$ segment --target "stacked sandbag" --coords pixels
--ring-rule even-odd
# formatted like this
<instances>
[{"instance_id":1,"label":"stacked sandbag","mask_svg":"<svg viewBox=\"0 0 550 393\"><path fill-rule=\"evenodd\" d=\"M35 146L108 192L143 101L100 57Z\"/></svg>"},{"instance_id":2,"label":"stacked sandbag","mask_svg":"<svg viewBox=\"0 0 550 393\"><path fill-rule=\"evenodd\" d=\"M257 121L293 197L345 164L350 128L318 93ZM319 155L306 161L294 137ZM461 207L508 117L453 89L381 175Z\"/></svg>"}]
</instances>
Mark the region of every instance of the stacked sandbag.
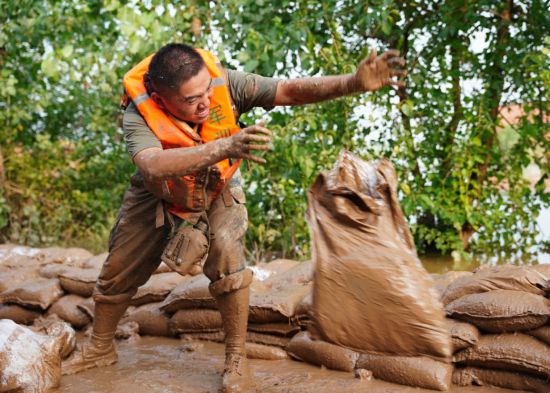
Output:
<instances>
[{"instance_id":1,"label":"stacked sandbag","mask_svg":"<svg viewBox=\"0 0 550 393\"><path fill-rule=\"evenodd\" d=\"M550 391L550 348L548 339L549 335L550 301L544 296L548 281L546 276L527 266L506 266L486 267L476 270L473 275L457 279L444 291L442 299L445 304L448 317L460 323L477 328L481 332L477 339L464 339L461 346L454 345L455 353L453 359L457 366L453 378L453 382L462 386L471 384L493 386L530 391Z\"/></svg>"},{"instance_id":2,"label":"stacked sandbag","mask_svg":"<svg viewBox=\"0 0 550 393\"><path fill-rule=\"evenodd\" d=\"M396 172L389 161L366 162L348 152L342 152L333 170L319 175L310 190L307 217L312 239L312 254L315 265L315 278L313 286L313 319L316 339L306 340L299 337L301 347L307 346L323 360L323 352L316 350L331 345L361 354L356 367L369 369L375 377L397 383L442 390L449 389L452 372L450 363L451 339L445 320L445 314L433 281L418 259L412 237L398 202ZM332 362L323 366L335 368Z\"/></svg>"},{"instance_id":3,"label":"stacked sandbag","mask_svg":"<svg viewBox=\"0 0 550 393\"><path fill-rule=\"evenodd\" d=\"M287 355L283 351L292 336L301 330L294 318L298 304L311 289L312 273L311 262L300 262L282 259L253 266L254 277L251 287L249 319L247 338L248 345L247 351L252 358L279 359ZM223 323L215 301L208 288L210 283L207 277L200 275L191 278L181 283L168 295L155 312L169 318L168 327L171 334L179 336L185 340L206 340L223 342L224 338ZM140 315L152 312L143 310Z\"/></svg>"}]
</instances>

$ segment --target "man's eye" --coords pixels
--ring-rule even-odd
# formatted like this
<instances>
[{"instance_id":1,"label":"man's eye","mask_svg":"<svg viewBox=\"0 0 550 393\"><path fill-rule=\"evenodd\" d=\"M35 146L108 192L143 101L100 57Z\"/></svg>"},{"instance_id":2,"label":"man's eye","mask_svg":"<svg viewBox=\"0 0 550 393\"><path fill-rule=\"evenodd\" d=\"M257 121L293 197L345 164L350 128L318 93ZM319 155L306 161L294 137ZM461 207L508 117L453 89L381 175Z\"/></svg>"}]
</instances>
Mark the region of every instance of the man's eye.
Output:
<instances>
[{"instance_id":1,"label":"man's eye","mask_svg":"<svg viewBox=\"0 0 550 393\"><path fill-rule=\"evenodd\" d=\"M192 99L190 100L186 100L185 103L188 104L192 104L196 102L196 99Z\"/></svg>"}]
</instances>

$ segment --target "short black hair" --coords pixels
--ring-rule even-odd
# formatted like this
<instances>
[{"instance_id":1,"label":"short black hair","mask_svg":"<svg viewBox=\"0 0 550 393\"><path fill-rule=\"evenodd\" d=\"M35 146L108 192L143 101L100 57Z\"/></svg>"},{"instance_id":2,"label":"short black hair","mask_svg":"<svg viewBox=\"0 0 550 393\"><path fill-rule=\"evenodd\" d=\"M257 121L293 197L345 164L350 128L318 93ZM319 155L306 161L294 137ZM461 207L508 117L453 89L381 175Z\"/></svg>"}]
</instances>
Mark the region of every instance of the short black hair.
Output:
<instances>
[{"instance_id":1,"label":"short black hair","mask_svg":"<svg viewBox=\"0 0 550 393\"><path fill-rule=\"evenodd\" d=\"M149 94L153 91L160 93L172 93L178 90L182 84L198 74L205 66L205 62L197 51L189 45L177 43L170 43L161 48L153 57L150 63L148 71L145 78L145 84Z\"/></svg>"}]
</instances>

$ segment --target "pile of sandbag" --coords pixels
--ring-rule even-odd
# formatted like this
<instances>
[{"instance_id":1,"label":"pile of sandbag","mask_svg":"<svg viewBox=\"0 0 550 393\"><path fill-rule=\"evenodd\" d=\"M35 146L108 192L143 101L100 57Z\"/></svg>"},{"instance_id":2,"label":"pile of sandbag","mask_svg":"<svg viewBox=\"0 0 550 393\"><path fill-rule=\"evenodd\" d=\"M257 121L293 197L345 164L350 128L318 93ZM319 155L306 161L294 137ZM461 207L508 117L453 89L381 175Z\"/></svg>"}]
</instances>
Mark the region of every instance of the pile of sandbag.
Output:
<instances>
[{"instance_id":1,"label":"pile of sandbag","mask_svg":"<svg viewBox=\"0 0 550 393\"><path fill-rule=\"evenodd\" d=\"M268 263L264 263L253 267L254 276L250 292L249 322L247 337L247 351L250 357L269 359L286 357L284 350L291 337L300 331L304 318L297 315L298 306L311 291L312 279L311 262L299 262L281 259ZM126 319L138 321L141 334L150 334L152 330L180 337L187 340L209 340L222 342L224 338L222 320L215 300L208 289L209 281L205 276L201 275L189 279L181 283L160 304L143 306L131 311ZM153 315L156 319L156 325L152 325ZM147 331L142 330L142 326L147 326Z\"/></svg>"},{"instance_id":2,"label":"pile of sandbag","mask_svg":"<svg viewBox=\"0 0 550 393\"><path fill-rule=\"evenodd\" d=\"M548 286L548 277L531 267L506 265L479 269L472 274L458 278L448 285L442 295L442 300L445 306L453 339L453 359L457 366L453 375L453 383L464 386L470 384L495 386L505 388L541 392L550 392L550 327L548 323L550 316L550 302L545 296L545 290Z\"/></svg>"},{"instance_id":3,"label":"pile of sandbag","mask_svg":"<svg viewBox=\"0 0 550 393\"><path fill-rule=\"evenodd\" d=\"M451 339L446 325L444 311L434 287L434 283L419 261L411 235L397 199L397 183L395 171L389 161L366 162L348 152L343 152L332 170L318 176L310 191L307 217L312 239L312 255L315 266L311 314L314 318L306 333L300 333L291 340L288 350L292 357L330 368L348 371L357 369L359 376L367 373L377 378L396 383L446 391L450 386L453 367L450 361Z\"/></svg>"},{"instance_id":4,"label":"pile of sandbag","mask_svg":"<svg viewBox=\"0 0 550 393\"><path fill-rule=\"evenodd\" d=\"M42 316L56 316L70 324L76 329L83 329L90 326L93 319L94 304L92 296L96 281L107 255L106 253L94 256L86 250L75 248L33 248L8 244L0 246L0 319L9 319L19 324L32 325L35 320ZM163 301L176 286L189 278L170 271L166 265L161 264L149 281L140 288L132 300L133 307L158 303ZM146 325L143 330L149 330Z\"/></svg>"}]
</instances>

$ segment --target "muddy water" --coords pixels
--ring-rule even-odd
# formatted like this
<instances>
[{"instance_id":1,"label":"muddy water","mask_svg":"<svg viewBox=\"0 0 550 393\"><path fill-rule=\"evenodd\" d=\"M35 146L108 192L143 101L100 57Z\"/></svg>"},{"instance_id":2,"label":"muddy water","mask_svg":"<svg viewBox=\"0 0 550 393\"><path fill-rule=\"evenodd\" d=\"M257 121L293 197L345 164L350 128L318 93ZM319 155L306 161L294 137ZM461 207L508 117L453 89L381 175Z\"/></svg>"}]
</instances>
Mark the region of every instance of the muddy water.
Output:
<instances>
[{"instance_id":1,"label":"muddy water","mask_svg":"<svg viewBox=\"0 0 550 393\"><path fill-rule=\"evenodd\" d=\"M80 374L62 377L61 387L52 392L59 393L217 393L220 385L220 376L223 366L223 345L207 342L184 343L176 339L153 337L143 337L132 343L124 342L118 345L119 361L116 365L84 372ZM269 361L261 360L250 360L251 368L257 384L252 392L273 393L353 393L357 392L382 393L420 393L433 391L402 386L375 380L366 381L354 378L352 373L327 370L296 361L286 360ZM497 392L513 392L508 390L473 387L465 388L454 387L450 392L472 393Z\"/></svg>"}]
</instances>

